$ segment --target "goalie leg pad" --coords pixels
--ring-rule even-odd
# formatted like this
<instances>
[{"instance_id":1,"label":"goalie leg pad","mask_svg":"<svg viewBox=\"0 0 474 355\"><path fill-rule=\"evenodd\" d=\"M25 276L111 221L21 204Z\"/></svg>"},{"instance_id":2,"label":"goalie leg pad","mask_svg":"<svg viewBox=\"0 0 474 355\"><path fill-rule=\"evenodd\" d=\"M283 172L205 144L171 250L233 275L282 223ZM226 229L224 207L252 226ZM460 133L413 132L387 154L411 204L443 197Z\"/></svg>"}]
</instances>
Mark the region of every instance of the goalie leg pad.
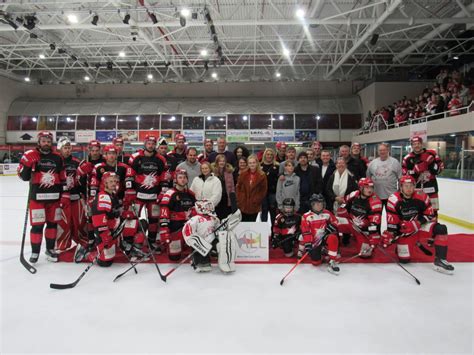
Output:
<instances>
[{"instance_id":1,"label":"goalie leg pad","mask_svg":"<svg viewBox=\"0 0 474 355\"><path fill-rule=\"evenodd\" d=\"M226 273L235 272L235 261L237 249L237 243L235 234L231 231L218 231L218 238L219 242L216 246L218 254L218 265L222 272Z\"/></svg>"},{"instance_id":2,"label":"goalie leg pad","mask_svg":"<svg viewBox=\"0 0 474 355\"><path fill-rule=\"evenodd\" d=\"M194 234L188 237L184 236L185 243L196 251L203 256L207 256L212 247L212 245L207 239L209 238L203 238L198 235Z\"/></svg>"}]
</instances>

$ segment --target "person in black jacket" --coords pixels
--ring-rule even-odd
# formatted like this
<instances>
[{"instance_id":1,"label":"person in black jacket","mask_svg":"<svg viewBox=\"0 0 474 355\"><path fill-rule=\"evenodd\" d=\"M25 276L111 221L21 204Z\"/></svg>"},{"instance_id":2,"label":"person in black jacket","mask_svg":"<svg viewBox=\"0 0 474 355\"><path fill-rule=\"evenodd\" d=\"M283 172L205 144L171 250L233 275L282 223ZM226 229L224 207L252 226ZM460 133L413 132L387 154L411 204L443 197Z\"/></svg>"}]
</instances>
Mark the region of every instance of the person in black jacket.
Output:
<instances>
[{"instance_id":1,"label":"person in black jacket","mask_svg":"<svg viewBox=\"0 0 474 355\"><path fill-rule=\"evenodd\" d=\"M326 191L327 186L330 178L333 174L336 169L336 166L331 158L331 152L327 150L323 150L321 153L321 160L322 164L320 167L321 171L322 185L322 189L326 202L326 206L330 206L330 201L327 196Z\"/></svg>"},{"instance_id":2,"label":"person in black jacket","mask_svg":"<svg viewBox=\"0 0 474 355\"><path fill-rule=\"evenodd\" d=\"M366 176L366 165L361 159L355 158L350 155L350 147L346 145L342 145L339 149L339 156L345 159L347 169L350 171L356 180L356 182L362 178Z\"/></svg>"},{"instance_id":3,"label":"person in black jacket","mask_svg":"<svg viewBox=\"0 0 474 355\"><path fill-rule=\"evenodd\" d=\"M300 179L300 206L299 213L303 214L309 211L311 207L309 200L312 194L318 194L322 193L322 185L321 171L318 166L313 166L309 165L308 157L307 153L303 151L299 153L298 158L298 164L295 169L295 173Z\"/></svg>"},{"instance_id":4,"label":"person in black jacket","mask_svg":"<svg viewBox=\"0 0 474 355\"><path fill-rule=\"evenodd\" d=\"M272 148L267 148L264 152L262 158L261 166L263 171L266 175L267 179L267 192L266 196L262 202L261 221L266 222L268 218L268 212L270 212L271 222L275 221L277 213L276 191L279 172L279 163L275 161L276 155Z\"/></svg>"},{"instance_id":5,"label":"person in black jacket","mask_svg":"<svg viewBox=\"0 0 474 355\"><path fill-rule=\"evenodd\" d=\"M358 186L357 182L351 172L347 168L345 159L343 157L339 157L336 161L336 169L328 181L326 188L326 197L329 202L327 209L334 212L343 204L344 200L344 196L348 195L353 191L358 190Z\"/></svg>"}]
</instances>

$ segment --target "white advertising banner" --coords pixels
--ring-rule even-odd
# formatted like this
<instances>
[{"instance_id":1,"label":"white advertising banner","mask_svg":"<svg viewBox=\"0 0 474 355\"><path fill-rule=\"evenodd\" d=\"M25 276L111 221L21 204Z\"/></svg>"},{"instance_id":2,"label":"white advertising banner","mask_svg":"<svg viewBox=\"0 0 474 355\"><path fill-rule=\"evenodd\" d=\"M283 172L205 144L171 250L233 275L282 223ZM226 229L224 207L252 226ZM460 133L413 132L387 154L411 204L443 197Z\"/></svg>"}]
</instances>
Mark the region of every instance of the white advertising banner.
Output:
<instances>
[{"instance_id":1,"label":"white advertising banner","mask_svg":"<svg viewBox=\"0 0 474 355\"><path fill-rule=\"evenodd\" d=\"M95 131L89 130L80 130L75 132L76 137L76 142L79 143L89 143L90 141L95 139Z\"/></svg>"},{"instance_id":2,"label":"white advertising banner","mask_svg":"<svg viewBox=\"0 0 474 355\"><path fill-rule=\"evenodd\" d=\"M15 163L11 164L0 164L0 175L16 175L19 164L18 163Z\"/></svg>"},{"instance_id":3,"label":"white advertising banner","mask_svg":"<svg viewBox=\"0 0 474 355\"><path fill-rule=\"evenodd\" d=\"M428 125L427 127L427 122L420 122L422 123L414 124L410 125L410 138L412 138L416 136L420 136L423 140L423 142L426 142L427 140L427 131Z\"/></svg>"},{"instance_id":4,"label":"white advertising banner","mask_svg":"<svg viewBox=\"0 0 474 355\"><path fill-rule=\"evenodd\" d=\"M269 261L269 239L271 232L269 223L264 222L240 222L234 230L237 240L238 247L237 252L236 261Z\"/></svg>"},{"instance_id":5,"label":"white advertising banner","mask_svg":"<svg viewBox=\"0 0 474 355\"><path fill-rule=\"evenodd\" d=\"M7 131L6 134L6 142L9 143L19 143L32 144L36 144L37 140L37 136L39 131ZM55 143L56 139L56 132L54 131L50 131L53 135L53 140Z\"/></svg>"}]
</instances>

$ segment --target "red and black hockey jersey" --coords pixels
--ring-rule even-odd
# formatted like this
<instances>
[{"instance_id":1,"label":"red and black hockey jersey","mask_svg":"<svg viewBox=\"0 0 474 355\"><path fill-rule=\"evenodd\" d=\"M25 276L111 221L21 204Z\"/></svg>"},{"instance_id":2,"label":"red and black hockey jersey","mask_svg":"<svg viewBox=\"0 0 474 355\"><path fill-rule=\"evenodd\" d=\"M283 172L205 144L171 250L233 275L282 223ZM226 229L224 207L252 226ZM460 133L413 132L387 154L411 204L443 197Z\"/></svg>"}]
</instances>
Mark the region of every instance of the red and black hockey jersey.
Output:
<instances>
[{"instance_id":1,"label":"red and black hockey jersey","mask_svg":"<svg viewBox=\"0 0 474 355\"><path fill-rule=\"evenodd\" d=\"M360 190L357 190L345 196L345 204L351 220L357 219L359 220L357 224L362 231L368 231L373 233L377 232L379 226L381 222L382 207L382 203L378 196L374 194L368 198L362 198Z\"/></svg>"},{"instance_id":2,"label":"red and black hockey jersey","mask_svg":"<svg viewBox=\"0 0 474 355\"><path fill-rule=\"evenodd\" d=\"M150 157L146 156L142 149L130 156L129 165L135 173L135 180L134 187L137 193L137 198L141 200L152 200L156 201L161 189L161 183L166 177L167 164L165 158L157 153Z\"/></svg>"},{"instance_id":3,"label":"red and black hockey jersey","mask_svg":"<svg viewBox=\"0 0 474 355\"><path fill-rule=\"evenodd\" d=\"M424 193L431 194L439 192L436 177L444 169L444 165L440 158L434 150L428 150L424 149L419 153L412 152L405 156L402 163L402 171L403 175L409 175L413 177L417 183L416 188L422 188Z\"/></svg>"},{"instance_id":4,"label":"red and black hockey jersey","mask_svg":"<svg viewBox=\"0 0 474 355\"><path fill-rule=\"evenodd\" d=\"M133 189L133 185L135 174L132 168L127 165L123 163L117 162L115 166L111 166L104 162L95 166L92 175L91 182L90 186L91 196L95 196L99 190L103 190L102 175L106 172L114 172L118 175L119 179L119 187L117 192L117 196L120 200L124 198L125 190Z\"/></svg>"}]
</instances>

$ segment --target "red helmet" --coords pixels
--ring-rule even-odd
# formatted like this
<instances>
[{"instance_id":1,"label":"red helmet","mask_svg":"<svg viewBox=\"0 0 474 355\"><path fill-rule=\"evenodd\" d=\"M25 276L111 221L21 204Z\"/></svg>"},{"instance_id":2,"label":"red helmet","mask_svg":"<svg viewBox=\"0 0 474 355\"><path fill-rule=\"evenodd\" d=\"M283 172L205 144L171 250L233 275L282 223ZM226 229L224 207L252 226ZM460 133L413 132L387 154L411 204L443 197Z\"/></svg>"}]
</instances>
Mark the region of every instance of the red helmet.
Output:
<instances>
[{"instance_id":1,"label":"red helmet","mask_svg":"<svg viewBox=\"0 0 474 355\"><path fill-rule=\"evenodd\" d=\"M278 150L281 149L286 149L287 145L285 142L278 142L276 145L276 147Z\"/></svg>"},{"instance_id":2,"label":"red helmet","mask_svg":"<svg viewBox=\"0 0 474 355\"><path fill-rule=\"evenodd\" d=\"M157 141L157 137L154 135L149 134L145 136L144 143L146 143L148 141L153 141L156 145Z\"/></svg>"},{"instance_id":3,"label":"red helmet","mask_svg":"<svg viewBox=\"0 0 474 355\"><path fill-rule=\"evenodd\" d=\"M113 144L109 144L105 146L103 150L104 154L106 154L108 152L113 152L118 153L117 149Z\"/></svg>"},{"instance_id":4,"label":"red helmet","mask_svg":"<svg viewBox=\"0 0 474 355\"><path fill-rule=\"evenodd\" d=\"M374 185L373 181L369 178L361 178L358 183L359 188L362 189L364 187L374 187Z\"/></svg>"},{"instance_id":5,"label":"red helmet","mask_svg":"<svg viewBox=\"0 0 474 355\"><path fill-rule=\"evenodd\" d=\"M188 175L186 170L182 169L176 169L174 174L174 178L175 182L177 181L177 177L180 175L184 175L187 179L188 177Z\"/></svg>"},{"instance_id":6,"label":"red helmet","mask_svg":"<svg viewBox=\"0 0 474 355\"><path fill-rule=\"evenodd\" d=\"M113 172L108 171L106 172L102 175L102 181L105 182L108 178L115 177L113 178L118 178L118 175L114 172Z\"/></svg>"},{"instance_id":7,"label":"red helmet","mask_svg":"<svg viewBox=\"0 0 474 355\"><path fill-rule=\"evenodd\" d=\"M414 185L416 185L416 181L415 180L412 176L406 175L405 175L400 178L400 186L404 184L405 183L410 183Z\"/></svg>"},{"instance_id":8,"label":"red helmet","mask_svg":"<svg viewBox=\"0 0 474 355\"><path fill-rule=\"evenodd\" d=\"M176 134L175 137L175 142L177 142L179 140L184 140L182 141L186 142L186 139L184 135L182 134Z\"/></svg>"},{"instance_id":9,"label":"red helmet","mask_svg":"<svg viewBox=\"0 0 474 355\"><path fill-rule=\"evenodd\" d=\"M40 131L38 134L37 139L38 137L38 141L43 137L45 137L51 139L52 142L53 138L53 134L51 132L47 131Z\"/></svg>"},{"instance_id":10,"label":"red helmet","mask_svg":"<svg viewBox=\"0 0 474 355\"><path fill-rule=\"evenodd\" d=\"M114 145L118 143L122 144L123 146L124 142L123 138L119 137L115 137L112 142Z\"/></svg>"},{"instance_id":11,"label":"red helmet","mask_svg":"<svg viewBox=\"0 0 474 355\"><path fill-rule=\"evenodd\" d=\"M412 143L416 142L423 143L423 140L421 136L416 135L416 136L411 137L410 142Z\"/></svg>"},{"instance_id":12,"label":"red helmet","mask_svg":"<svg viewBox=\"0 0 474 355\"><path fill-rule=\"evenodd\" d=\"M88 145L89 148L96 147L100 148L101 147L101 143L97 140L91 140Z\"/></svg>"}]
</instances>

